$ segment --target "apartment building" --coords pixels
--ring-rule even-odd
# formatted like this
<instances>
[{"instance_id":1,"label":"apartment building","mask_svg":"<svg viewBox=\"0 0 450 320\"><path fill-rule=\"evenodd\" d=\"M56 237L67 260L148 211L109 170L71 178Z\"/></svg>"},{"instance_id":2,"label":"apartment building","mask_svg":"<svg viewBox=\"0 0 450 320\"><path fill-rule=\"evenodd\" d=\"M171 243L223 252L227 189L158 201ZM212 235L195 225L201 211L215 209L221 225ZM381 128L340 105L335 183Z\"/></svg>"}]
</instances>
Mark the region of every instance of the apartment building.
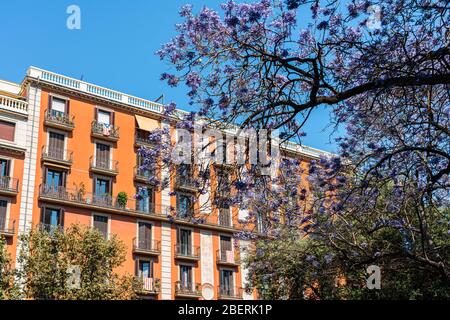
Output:
<instances>
[{"instance_id":1,"label":"apartment building","mask_svg":"<svg viewBox=\"0 0 450 320\"><path fill-rule=\"evenodd\" d=\"M6 240L7 248L12 257L14 257L17 249L17 234L21 223L20 217L25 205L22 201L26 191L21 187L23 182L25 169L26 163L26 159L29 155L27 147L27 135L29 120L28 103L21 90L21 86L7 81L0 80L0 235Z\"/></svg>"},{"instance_id":2,"label":"apartment building","mask_svg":"<svg viewBox=\"0 0 450 320\"><path fill-rule=\"evenodd\" d=\"M17 240L19 234L38 224L47 229L65 228L74 223L89 225L100 230L106 238L115 233L127 246L127 259L119 271L131 273L143 279L143 288L139 293L142 298L157 299L254 299L257 295L244 292L246 271L241 264L241 249L249 244L244 241L233 239L233 234L239 229L238 219L245 217L245 210L225 206L211 210L206 223L196 224L183 218L195 198L189 170L181 170L165 189L156 188L148 180L148 173L140 169L139 146L151 146L146 134L152 129L168 127L173 135L177 134L174 124L163 116L163 108L160 104L34 67L30 67L21 85L0 82L0 233L6 237L10 252L17 254ZM320 151L288 143L284 151L304 159L305 166L310 159L319 157ZM177 208L175 219L167 215L169 208ZM219 194L230 192L222 187ZM142 196L135 199L137 192Z\"/></svg>"}]
</instances>

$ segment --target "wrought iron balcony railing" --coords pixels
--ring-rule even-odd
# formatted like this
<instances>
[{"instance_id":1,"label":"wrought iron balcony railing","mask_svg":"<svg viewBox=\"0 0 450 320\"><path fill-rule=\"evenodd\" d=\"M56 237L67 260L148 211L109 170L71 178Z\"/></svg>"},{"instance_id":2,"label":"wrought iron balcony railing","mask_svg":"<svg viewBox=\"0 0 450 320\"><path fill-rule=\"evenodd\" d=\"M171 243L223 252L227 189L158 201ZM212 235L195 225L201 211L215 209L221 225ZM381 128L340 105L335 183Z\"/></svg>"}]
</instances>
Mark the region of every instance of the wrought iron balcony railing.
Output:
<instances>
[{"instance_id":1,"label":"wrought iron balcony railing","mask_svg":"<svg viewBox=\"0 0 450 320\"><path fill-rule=\"evenodd\" d=\"M160 293L161 283L160 284L160 279L156 278L152 278L137 276L136 278L140 284L140 286L137 291L138 294L145 295L156 295Z\"/></svg>"},{"instance_id":2,"label":"wrought iron balcony railing","mask_svg":"<svg viewBox=\"0 0 450 320\"><path fill-rule=\"evenodd\" d=\"M196 246L192 246L187 244L177 244L174 246L175 250L175 258L179 259L192 260L199 260L200 258L200 247Z\"/></svg>"},{"instance_id":3,"label":"wrought iron balcony railing","mask_svg":"<svg viewBox=\"0 0 450 320\"><path fill-rule=\"evenodd\" d=\"M180 281L176 281L175 284L175 295L181 297L192 297L194 298L201 297L201 285L198 283L187 283Z\"/></svg>"},{"instance_id":4,"label":"wrought iron balcony railing","mask_svg":"<svg viewBox=\"0 0 450 320\"><path fill-rule=\"evenodd\" d=\"M72 165L73 161L73 151L65 149L48 146L44 145L42 148L42 159L43 161L56 163L67 165Z\"/></svg>"},{"instance_id":5,"label":"wrought iron balcony railing","mask_svg":"<svg viewBox=\"0 0 450 320\"><path fill-rule=\"evenodd\" d=\"M105 159L103 158L91 156L90 159L90 170L96 172L109 175L117 175L119 172L119 162L116 160Z\"/></svg>"},{"instance_id":6,"label":"wrought iron balcony railing","mask_svg":"<svg viewBox=\"0 0 450 320\"><path fill-rule=\"evenodd\" d=\"M104 139L113 141L117 141L120 137L119 132L119 128L111 124L105 124L94 120L91 124L91 132L92 136L98 137Z\"/></svg>"},{"instance_id":7,"label":"wrought iron balcony railing","mask_svg":"<svg viewBox=\"0 0 450 320\"><path fill-rule=\"evenodd\" d=\"M6 195L10 195L14 196L18 193L19 185L19 180L16 178L11 177L7 176L0 176L0 194Z\"/></svg>"},{"instance_id":8,"label":"wrought iron balcony railing","mask_svg":"<svg viewBox=\"0 0 450 320\"><path fill-rule=\"evenodd\" d=\"M238 300L243 298L243 289L239 287L223 286L219 286L218 289L218 297L219 299L223 299Z\"/></svg>"},{"instance_id":9,"label":"wrought iron balcony railing","mask_svg":"<svg viewBox=\"0 0 450 320\"><path fill-rule=\"evenodd\" d=\"M133 252L135 253L151 255L159 255L161 251L160 241L156 240L141 239L135 238L133 240Z\"/></svg>"},{"instance_id":10,"label":"wrought iron balcony railing","mask_svg":"<svg viewBox=\"0 0 450 320\"><path fill-rule=\"evenodd\" d=\"M42 199L48 199L56 201L75 203L76 204L93 206L113 210L127 211L135 213L162 216L167 216L170 212L170 207L148 203L148 205L143 205L141 200L137 200L132 198L128 199L125 204L117 200L117 197L107 194L102 195L91 193L81 189L69 189L62 186L56 186L43 184L40 186L39 197Z\"/></svg>"},{"instance_id":11,"label":"wrought iron balcony railing","mask_svg":"<svg viewBox=\"0 0 450 320\"><path fill-rule=\"evenodd\" d=\"M9 223L8 222L5 216L0 216L0 235L2 235L6 237L11 237L14 235L15 229L15 220Z\"/></svg>"},{"instance_id":12,"label":"wrought iron balcony railing","mask_svg":"<svg viewBox=\"0 0 450 320\"><path fill-rule=\"evenodd\" d=\"M73 130L75 126L74 120L74 116L66 113L55 110L50 109L46 109L44 115L44 124L48 126L55 127L60 129Z\"/></svg>"},{"instance_id":13,"label":"wrought iron balcony railing","mask_svg":"<svg viewBox=\"0 0 450 320\"><path fill-rule=\"evenodd\" d=\"M217 264L232 266L236 266L240 264L240 258L239 253L233 250L225 250L221 249L216 251Z\"/></svg>"}]
</instances>

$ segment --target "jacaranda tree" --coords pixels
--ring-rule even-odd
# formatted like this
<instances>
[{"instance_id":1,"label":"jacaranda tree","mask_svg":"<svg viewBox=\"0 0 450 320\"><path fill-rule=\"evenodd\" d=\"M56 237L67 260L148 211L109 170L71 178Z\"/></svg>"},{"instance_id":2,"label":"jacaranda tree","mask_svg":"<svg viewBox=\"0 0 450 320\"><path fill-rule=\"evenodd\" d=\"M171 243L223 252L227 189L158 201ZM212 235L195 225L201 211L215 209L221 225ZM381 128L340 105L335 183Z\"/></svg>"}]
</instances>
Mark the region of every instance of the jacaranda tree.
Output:
<instances>
[{"instance_id":1,"label":"jacaranda tree","mask_svg":"<svg viewBox=\"0 0 450 320\"><path fill-rule=\"evenodd\" d=\"M255 237L253 233L243 233L239 236L255 238L255 246L249 260L251 284L273 297L319 297L427 298L448 296L450 277L449 261L450 117L450 33L449 29L450 5L449 1L413 0L362 1L306 0L273 1L262 0L246 3L225 2L219 12L203 6L197 13L190 4L179 10L183 21L176 26L177 35L157 53L174 68L160 77L172 86L187 85L191 104L199 111L180 116L174 103L166 106L166 115L179 118L178 127L193 130L196 119L201 119L211 126L279 130L281 139L301 141L303 125L316 107L323 106L330 108L332 124L346 128L345 135L337 139L338 154L314 161L302 177L309 176L309 188L302 188L298 179L261 176L259 171L242 166L231 177L236 193L228 200L231 204L247 207L250 217L258 216L265 232L264 237ZM270 251L277 257L283 256L282 246L267 244L284 238L288 241L300 242L298 259L306 255L312 267L306 271L297 260L287 274L294 285L282 292L268 288L269 284L284 283L283 268L272 268L269 275L266 267ZM379 265L383 271L385 290L368 293L363 282L367 265ZM152 150L140 150L149 163L156 163L166 147L156 147ZM279 171L300 170L294 161L286 161ZM341 280L347 283L345 290L334 290L330 284ZM204 179L210 171L206 170L199 176ZM335 272L319 272L321 267ZM169 163L168 157L163 157L165 164Z\"/></svg>"}]
</instances>

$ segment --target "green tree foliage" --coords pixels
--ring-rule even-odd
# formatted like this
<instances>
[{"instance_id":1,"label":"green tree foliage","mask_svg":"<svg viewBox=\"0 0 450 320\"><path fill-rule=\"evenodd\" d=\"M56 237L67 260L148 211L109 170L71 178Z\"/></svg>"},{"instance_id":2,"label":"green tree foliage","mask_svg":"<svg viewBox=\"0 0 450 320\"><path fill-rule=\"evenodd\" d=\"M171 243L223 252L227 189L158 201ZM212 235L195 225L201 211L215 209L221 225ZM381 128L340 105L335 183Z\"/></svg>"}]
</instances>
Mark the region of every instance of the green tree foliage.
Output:
<instances>
[{"instance_id":1,"label":"green tree foliage","mask_svg":"<svg viewBox=\"0 0 450 320\"><path fill-rule=\"evenodd\" d=\"M12 263L11 258L9 254L6 249L6 241L0 236L0 300L15 299L19 298L19 291L15 281L15 272L12 267Z\"/></svg>"},{"instance_id":2,"label":"green tree foliage","mask_svg":"<svg viewBox=\"0 0 450 320\"><path fill-rule=\"evenodd\" d=\"M35 228L21 238L23 246L19 258L22 267L20 273L23 283L23 288L26 298L33 299L43 299L58 300L71 299L94 300L131 299L136 297L134 291L134 278L130 275L119 276L115 271L125 260L125 245L113 235L111 239L105 239L99 231L88 227L76 224L63 231L59 229L46 230L42 228Z\"/></svg>"}]
</instances>

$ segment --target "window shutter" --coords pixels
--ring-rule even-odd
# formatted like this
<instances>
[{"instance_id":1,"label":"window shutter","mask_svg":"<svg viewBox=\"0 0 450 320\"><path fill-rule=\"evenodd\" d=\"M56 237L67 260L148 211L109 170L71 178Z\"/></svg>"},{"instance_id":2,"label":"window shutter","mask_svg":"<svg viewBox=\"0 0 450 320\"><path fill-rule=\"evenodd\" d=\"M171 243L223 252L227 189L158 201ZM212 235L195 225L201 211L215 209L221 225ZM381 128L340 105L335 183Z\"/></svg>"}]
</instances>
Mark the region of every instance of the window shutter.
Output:
<instances>
[{"instance_id":1,"label":"window shutter","mask_svg":"<svg viewBox=\"0 0 450 320\"><path fill-rule=\"evenodd\" d=\"M41 209L41 214L40 221L41 223L45 223L45 216L46 210L46 206L43 206Z\"/></svg>"},{"instance_id":2,"label":"window shutter","mask_svg":"<svg viewBox=\"0 0 450 320\"><path fill-rule=\"evenodd\" d=\"M59 224L60 226L64 226L64 216L65 212L64 209L60 209L59 218Z\"/></svg>"},{"instance_id":3,"label":"window shutter","mask_svg":"<svg viewBox=\"0 0 450 320\"><path fill-rule=\"evenodd\" d=\"M3 121L0 120L0 139L11 141L14 141L15 131L15 123L14 123Z\"/></svg>"},{"instance_id":4,"label":"window shutter","mask_svg":"<svg viewBox=\"0 0 450 320\"><path fill-rule=\"evenodd\" d=\"M8 160L6 161L6 165L5 172L6 176L11 176L12 178L13 174L14 173L10 172L10 165L11 163L10 162L12 161Z\"/></svg>"},{"instance_id":5,"label":"window shutter","mask_svg":"<svg viewBox=\"0 0 450 320\"><path fill-rule=\"evenodd\" d=\"M97 122L98 120L98 108L95 108L94 111L94 117Z\"/></svg>"},{"instance_id":6,"label":"window shutter","mask_svg":"<svg viewBox=\"0 0 450 320\"><path fill-rule=\"evenodd\" d=\"M135 275L139 277L140 276L139 271L139 258L135 258Z\"/></svg>"},{"instance_id":7,"label":"window shutter","mask_svg":"<svg viewBox=\"0 0 450 320\"><path fill-rule=\"evenodd\" d=\"M110 114L111 118L111 125L115 125L115 112L111 112Z\"/></svg>"},{"instance_id":8,"label":"window shutter","mask_svg":"<svg viewBox=\"0 0 450 320\"><path fill-rule=\"evenodd\" d=\"M66 113L69 114L70 108L70 101L68 98L66 101Z\"/></svg>"}]
</instances>

